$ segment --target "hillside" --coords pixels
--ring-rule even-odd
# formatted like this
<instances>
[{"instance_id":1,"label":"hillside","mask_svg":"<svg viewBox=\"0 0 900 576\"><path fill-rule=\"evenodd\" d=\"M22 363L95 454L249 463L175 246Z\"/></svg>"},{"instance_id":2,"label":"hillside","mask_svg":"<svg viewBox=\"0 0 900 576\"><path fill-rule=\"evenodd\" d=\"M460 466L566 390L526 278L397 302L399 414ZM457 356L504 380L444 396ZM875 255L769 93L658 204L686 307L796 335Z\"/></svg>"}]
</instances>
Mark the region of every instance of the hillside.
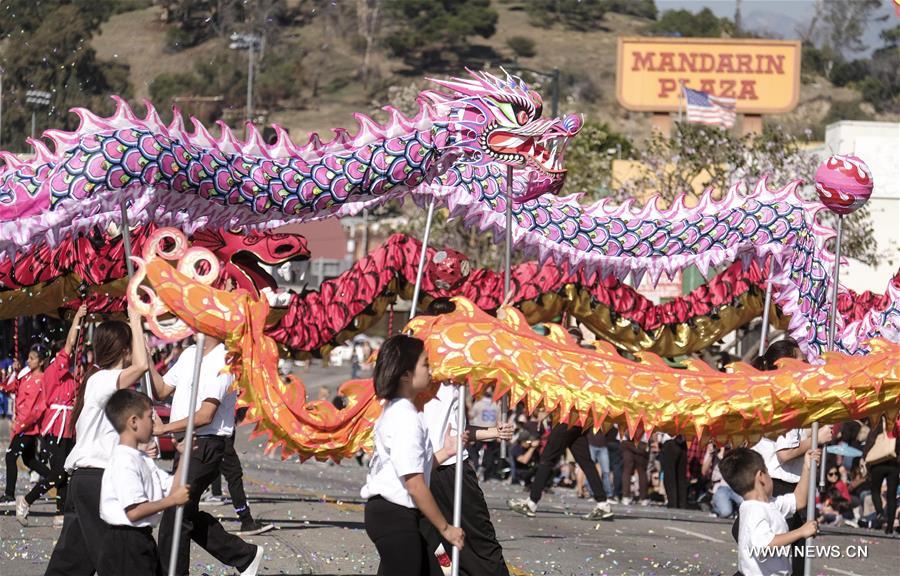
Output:
<instances>
[{"instance_id":1,"label":"hillside","mask_svg":"<svg viewBox=\"0 0 900 576\"><path fill-rule=\"evenodd\" d=\"M490 39L473 39L487 58L481 61L496 68L495 58L511 59L512 54L506 43L511 36L527 36L535 42L535 57L520 59L520 65L541 70L561 69L564 79L560 111L583 113L588 119L609 122L611 126L631 137L641 137L649 131L648 114L627 112L615 102L616 38L622 35L640 35L650 21L613 13L606 14L603 28L587 32L566 30L559 26L540 28L533 26L520 3L502 3L494 1L492 5L499 15L497 31ZM271 109L266 121L280 123L296 135L312 131L325 131L338 126L353 127L353 112L376 112L381 105L392 103L409 109L410 95L428 84L420 74L411 75L401 61L388 58L383 51L377 53L375 63L381 72L383 89L369 98L356 78L363 57L326 17L322 17L282 31L280 40L305 53L303 61L305 71L313 70L315 87L306 77L296 79L293 102ZM92 40L99 57L127 64L136 99L148 98L150 84L159 74L191 71L195 62L226 56L232 66L246 67L246 53L229 51L225 39L214 39L180 52L169 52L165 46L166 25L160 21L160 7L154 6L117 15L102 26L102 32ZM856 89L832 87L825 79L818 78L802 86L800 106L793 113L767 119L798 133L823 122L833 102L853 103L861 98ZM863 104L861 109L874 119L897 120L897 116L877 115L870 106ZM541 89L549 105L550 91L548 82ZM154 103L164 108L168 103Z\"/></svg>"}]
</instances>

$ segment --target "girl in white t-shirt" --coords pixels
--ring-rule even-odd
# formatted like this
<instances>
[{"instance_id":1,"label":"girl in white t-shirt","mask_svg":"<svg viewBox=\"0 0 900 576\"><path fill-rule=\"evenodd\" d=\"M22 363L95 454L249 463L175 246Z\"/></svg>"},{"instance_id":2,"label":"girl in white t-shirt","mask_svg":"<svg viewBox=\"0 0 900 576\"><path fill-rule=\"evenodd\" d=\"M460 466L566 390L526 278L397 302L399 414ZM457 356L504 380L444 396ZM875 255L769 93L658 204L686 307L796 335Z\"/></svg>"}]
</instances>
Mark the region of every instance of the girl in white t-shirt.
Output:
<instances>
[{"instance_id":1,"label":"girl in white t-shirt","mask_svg":"<svg viewBox=\"0 0 900 576\"><path fill-rule=\"evenodd\" d=\"M426 543L418 527L423 516L435 526L445 540L462 549L464 538L462 529L450 525L439 509L429 489L429 482L432 460L442 462L455 455L456 442L448 437L442 449L433 453L422 414L413 401L430 385L430 373L423 341L402 334L387 339L380 350L374 372L375 395L386 401L385 408L375 427L375 453L371 461L366 484L360 492L367 501L364 512L366 532L377 548L380 557L379 576L412 575L429 575L429 563L436 562L434 555L426 553Z\"/></svg>"},{"instance_id":2,"label":"girl in white t-shirt","mask_svg":"<svg viewBox=\"0 0 900 576\"><path fill-rule=\"evenodd\" d=\"M92 576L99 565L101 548L110 527L100 518L100 500L102 477L113 450L118 443L118 435L104 413L106 403L115 391L134 386L148 368L145 346L139 314L129 307L129 323L110 321L100 324L94 332L93 343L95 361L77 394L74 413L76 444L66 460L65 467L70 476L62 529L44 576Z\"/></svg>"}]
</instances>

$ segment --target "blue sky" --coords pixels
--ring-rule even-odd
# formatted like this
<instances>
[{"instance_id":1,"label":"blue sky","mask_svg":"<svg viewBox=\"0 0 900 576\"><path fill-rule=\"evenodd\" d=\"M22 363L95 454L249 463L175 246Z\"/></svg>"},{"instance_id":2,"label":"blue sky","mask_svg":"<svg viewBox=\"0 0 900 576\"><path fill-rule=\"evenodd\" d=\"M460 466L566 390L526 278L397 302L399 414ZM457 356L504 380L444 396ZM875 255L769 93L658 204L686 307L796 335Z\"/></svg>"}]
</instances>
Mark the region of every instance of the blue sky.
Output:
<instances>
[{"instance_id":1,"label":"blue sky","mask_svg":"<svg viewBox=\"0 0 900 576\"><path fill-rule=\"evenodd\" d=\"M814 9L814 0L742 0L742 16L743 26L756 30L769 32L779 37L787 39L799 37L795 30L798 26L803 30L808 25ZM660 12L677 9L686 9L696 12L707 6L719 16L726 16L733 19L736 1L732 0L656 0L656 4ZM882 8L879 14L885 14L890 17L884 22L874 22L870 24L864 39L869 48L867 51L848 55L852 58L868 56L872 50L882 45L878 35L881 30L900 24L900 19L896 16L891 0L882 0Z\"/></svg>"}]
</instances>

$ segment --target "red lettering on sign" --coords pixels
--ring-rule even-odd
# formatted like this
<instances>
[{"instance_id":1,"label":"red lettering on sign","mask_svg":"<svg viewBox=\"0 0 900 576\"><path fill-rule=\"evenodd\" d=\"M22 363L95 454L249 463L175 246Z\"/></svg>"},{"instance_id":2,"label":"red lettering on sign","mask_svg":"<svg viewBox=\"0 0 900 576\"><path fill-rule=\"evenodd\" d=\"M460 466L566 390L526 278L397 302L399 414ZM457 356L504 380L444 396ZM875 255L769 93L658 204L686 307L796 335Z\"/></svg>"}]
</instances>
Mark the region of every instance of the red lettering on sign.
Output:
<instances>
[{"instance_id":1,"label":"red lettering on sign","mask_svg":"<svg viewBox=\"0 0 900 576\"><path fill-rule=\"evenodd\" d=\"M780 55L774 56L770 55L766 55L768 67L766 73L771 73L773 66L776 74L784 74L784 55Z\"/></svg>"},{"instance_id":2,"label":"red lettering on sign","mask_svg":"<svg viewBox=\"0 0 900 576\"><path fill-rule=\"evenodd\" d=\"M741 80L741 91L737 98L740 100L758 100L758 96L755 90L755 80Z\"/></svg>"},{"instance_id":3,"label":"red lettering on sign","mask_svg":"<svg viewBox=\"0 0 900 576\"><path fill-rule=\"evenodd\" d=\"M696 62L695 62L697 54L692 52L693 53L680 53L679 55L680 59L679 72L683 72L687 69L692 72L696 72Z\"/></svg>"},{"instance_id":4,"label":"red lettering on sign","mask_svg":"<svg viewBox=\"0 0 900 576\"><path fill-rule=\"evenodd\" d=\"M700 54L700 65L699 72L712 72L715 67L715 59L713 55L708 53Z\"/></svg>"},{"instance_id":5,"label":"red lettering on sign","mask_svg":"<svg viewBox=\"0 0 900 576\"><path fill-rule=\"evenodd\" d=\"M732 73L734 72L734 68L731 54L724 53L719 55L719 64L717 72L722 73L727 72Z\"/></svg>"},{"instance_id":6,"label":"red lettering on sign","mask_svg":"<svg viewBox=\"0 0 900 576\"><path fill-rule=\"evenodd\" d=\"M659 65L657 71L664 72L675 72L674 57L674 53L670 52L661 52Z\"/></svg>"},{"instance_id":7,"label":"red lettering on sign","mask_svg":"<svg viewBox=\"0 0 900 576\"><path fill-rule=\"evenodd\" d=\"M715 95L715 79L701 79L700 87L700 91Z\"/></svg>"},{"instance_id":8,"label":"red lettering on sign","mask_svg":"<svg viewBox=\"0 0 900 576\"><path fill-rule=\"evenodd\" d=\"M727 79L722 79L720 82L721 89L719 95L723 97L730 98L735 98L735 90L736 81Z\"/></svg>"},{"instance_id":9,"label":"red lettering on sign","mask_svg":"<svg viewBox=\"0 0 900 576\"><path fill-rule=\"evenodd\" d=\"M656 70L653 64L653 57L655 53L651 51L646 53L634 52L634 64L631 71L639 71L643 68L649 71L656 71Z\"/></svg>"},{"instance_id":10,"label":"red lettering on sign","mask_svg":"<svg viewBox=\"0 0 900 576\"><path fill-rule=\"evenodd\" d=\"M736 54L737 66L737 73L753 73L752 66L752 56L749 54Z\"/></svg>"},{"instance_id":11,"label":"red lettering on sign","mask_svg":"<svg viewBox=\"0 0 900 576\"><path fill-rule=\"evenodd\" d=\"M675 91L676 87L675 79L669 78L660 78L659 81L660 87L660 91L657 97L664 98L668 98L668 94Z\"/></svg>"}]
</instances>

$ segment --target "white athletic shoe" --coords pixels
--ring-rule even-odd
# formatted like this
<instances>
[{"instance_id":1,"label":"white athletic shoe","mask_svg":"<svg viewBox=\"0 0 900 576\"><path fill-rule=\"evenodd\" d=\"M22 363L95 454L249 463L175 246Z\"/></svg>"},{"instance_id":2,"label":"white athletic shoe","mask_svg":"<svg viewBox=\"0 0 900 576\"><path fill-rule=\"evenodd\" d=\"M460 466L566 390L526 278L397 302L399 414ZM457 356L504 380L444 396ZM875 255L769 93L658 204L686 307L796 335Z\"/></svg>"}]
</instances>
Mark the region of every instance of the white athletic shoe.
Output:
<instances>
[{"instance_id":1,"label":"white athletic shoe","mask_svg":"<svg viewBox=\"0 0 900 576\"><path fill-rule=\"evenodd\" d=\"M626 506L631 504L633 500L632 499L631 497L623 497L621 500L621 504Z\"/></svg>"},{"instance_id":2,"label":"white athletic shoe","mask_svg":"<svg viewBox=\"0 0 900 576\"><path fill-rule=\"evenodd\" d=\"M601 520L608 520L612 519L614 515L608 502L598 502L592 511L586 515L582 516L583 519L592 521Z\"/></svg>"},{"instance_id":3,"label":"white athletic shoe","mask_svg":"<svg viewBox=\"0 0 900 576\"><path fill-rule=\"evenodd\" d=\"M261 546L257 546L257 550L254 558L252 562L245 570L240 573L240 576L257 576L263 558L264 552L264 548Z\"/></svg>"},{"instance_id":4,"label":"white athletic shoe","mask_svg":"<svg viewBox=\"0 0 900 576\"><path fill-rule=\"evenodd\" d=\"M509 499L507 502L509 509L513 511L528 517L535 517L536 513L537 505L529 499Z\"/></svg>"},{"instance_id":5,"label":"white athletic shoe","mask_svg":"<svg viewBox=\"0 0 900 576\"><path fill-rule=\"evenodd\" d=\"M16 499L16 519L23 527L28 525L29 506L24 496L19 495Z\"/></svg>"},{"instance_id":6,"label":"white athletic shoe","mask_svg":"<svg viewBox=\"0 0 900 576\"><path fill-rule=\"evenodd\" d=\"M210 494L201 499L199 506L204 507L222 506L225 503L224 498L220 496Z\"/></svg>"}]
</instances>

